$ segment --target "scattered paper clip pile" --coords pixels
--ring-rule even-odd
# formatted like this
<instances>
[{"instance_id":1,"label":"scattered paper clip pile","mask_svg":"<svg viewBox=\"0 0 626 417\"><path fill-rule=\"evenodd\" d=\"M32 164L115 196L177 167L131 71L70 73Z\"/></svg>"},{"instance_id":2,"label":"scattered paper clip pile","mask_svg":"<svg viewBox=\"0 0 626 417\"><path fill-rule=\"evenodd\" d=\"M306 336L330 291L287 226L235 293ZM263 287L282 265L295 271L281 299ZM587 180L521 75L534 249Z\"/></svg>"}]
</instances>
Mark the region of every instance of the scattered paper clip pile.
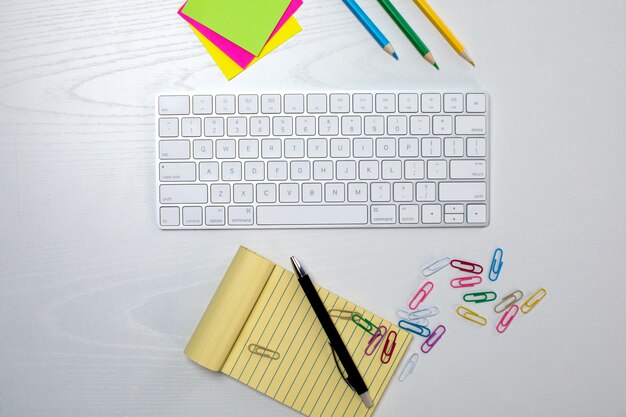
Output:
<instances>
[{"instance_id":1,"label":"scattered paper clip pile","mask_svg":"<svg viewBox=\"0 0 626 417\"><path fill-rule=\"evenodd\" d=\"M463 289L475 287L483 283L482 275L484 268L479 264L460 259L452 259L448 256L431 262L421 269L422 275L429 280L425 281L408 303L408 310L398 309L397 314L400 319L398 323L399 327L425 339L421 344L420 348L421 352L426 353L430 352L446 332L446 327L440 323L431 331L429 327L429 318L439 314L439 308L435 306L421 306L436 285L428 278L448 266L469 275L454 278L450 282L450 286L454 289ZM497 333L501 334L506 331L519 311L525 314L529 313L547 294L546 289L540 288L519 305L524 296L522 290L516 290L498 299L497 293L493 291L478 291L465 293L462 297L464 302L478 304L493 302L498 300L494 307L495 313L502 314L495 326ZM472 323L485 327L488 323L487 318L465 305L460 305L455 309L458 316ZM487 276L490 282L497 281L502 270L504 251L498 247L494 252ZM419 358L418 353L413 353L398 376L399 381L404 381L413 371Z\"/></svg>"}]
</instances>

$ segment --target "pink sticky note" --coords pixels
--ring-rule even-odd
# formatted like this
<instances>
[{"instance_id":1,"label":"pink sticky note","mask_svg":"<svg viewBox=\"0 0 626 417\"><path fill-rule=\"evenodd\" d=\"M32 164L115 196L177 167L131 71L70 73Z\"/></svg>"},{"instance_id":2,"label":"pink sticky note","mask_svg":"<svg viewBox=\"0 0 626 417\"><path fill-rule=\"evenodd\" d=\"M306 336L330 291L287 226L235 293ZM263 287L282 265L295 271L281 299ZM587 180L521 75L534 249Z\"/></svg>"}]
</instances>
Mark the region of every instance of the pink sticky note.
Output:
<instances>
[{"instance_id":1,"label":"pink sticky note","mask_svg":"<svg viewBox=\"0 0 626 417\"><path fill-rule=\"evenodd\" d=\"M193 19L182 12L184 5L179 9L178 14L210 41L227 55L242 68L246 68L255 57L254 55ZM284 24L298 9L303 4L303 0L292 0L275 28L268 39L268 42Z\"/></svg>"}]
</instances>

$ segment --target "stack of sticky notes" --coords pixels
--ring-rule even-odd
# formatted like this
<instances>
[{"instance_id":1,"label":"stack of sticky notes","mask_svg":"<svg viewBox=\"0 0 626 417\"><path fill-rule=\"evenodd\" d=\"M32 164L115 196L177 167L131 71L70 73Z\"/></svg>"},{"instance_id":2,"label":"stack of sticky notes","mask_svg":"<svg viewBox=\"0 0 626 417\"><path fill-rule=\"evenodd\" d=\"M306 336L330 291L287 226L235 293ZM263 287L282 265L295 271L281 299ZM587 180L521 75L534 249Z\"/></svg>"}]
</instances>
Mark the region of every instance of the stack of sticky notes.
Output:
<instances>
[{"instance_id":1,"label":"stack of sticky notes","mask_svg":"<svg viewBox=\"0 0 626 417\"><path fill-rule=\"evenodd\" d=\"M179 9L178 14L185 19L226 77L230 80L303 29L292 14L303 4L302 0L189 0Z\"/></svg>"}]
</instances>

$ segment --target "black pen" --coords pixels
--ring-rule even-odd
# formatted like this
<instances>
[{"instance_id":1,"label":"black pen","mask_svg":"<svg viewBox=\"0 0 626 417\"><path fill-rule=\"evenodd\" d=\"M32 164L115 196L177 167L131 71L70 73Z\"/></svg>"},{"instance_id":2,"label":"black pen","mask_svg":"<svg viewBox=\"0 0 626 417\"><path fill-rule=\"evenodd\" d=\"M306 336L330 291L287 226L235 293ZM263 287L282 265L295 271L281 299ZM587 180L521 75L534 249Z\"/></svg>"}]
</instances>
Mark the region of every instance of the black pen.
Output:
<instances>
[{"instance_id":1,"label":"black pen","mask_svg":"<svg viewBox=\"0 0 626 417\"><path fill-rule=\"evenodd\" d=\"M291 261L295 270L299 277L299 282L317 317L329 339L331 347L337 355L347 374L346 381L351 388L354 389L361 398L366 407L371 407L373 403L365 383L332 321L330 316L318 294L311 280L295 257L291 257Z\"/></svg>"}]
</instances>

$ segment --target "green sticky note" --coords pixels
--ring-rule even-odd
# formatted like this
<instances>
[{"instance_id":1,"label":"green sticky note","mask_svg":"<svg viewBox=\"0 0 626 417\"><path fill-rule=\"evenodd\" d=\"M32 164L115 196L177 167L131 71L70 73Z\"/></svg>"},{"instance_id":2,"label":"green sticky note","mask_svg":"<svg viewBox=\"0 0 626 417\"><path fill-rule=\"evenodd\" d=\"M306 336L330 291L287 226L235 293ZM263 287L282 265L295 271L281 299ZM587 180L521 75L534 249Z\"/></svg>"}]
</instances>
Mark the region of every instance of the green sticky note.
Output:
<instances>
[{"instance_id":1,"label":"green sticky note","mask_svg":"<svg viewBox=\"0 0 626 417\"><path fill-rule=\"evenodd\" d=\"M183 13L253 54L258 55L290 3L290 0L188 0L183 9Z\"/></svg>"}]
</instances>

